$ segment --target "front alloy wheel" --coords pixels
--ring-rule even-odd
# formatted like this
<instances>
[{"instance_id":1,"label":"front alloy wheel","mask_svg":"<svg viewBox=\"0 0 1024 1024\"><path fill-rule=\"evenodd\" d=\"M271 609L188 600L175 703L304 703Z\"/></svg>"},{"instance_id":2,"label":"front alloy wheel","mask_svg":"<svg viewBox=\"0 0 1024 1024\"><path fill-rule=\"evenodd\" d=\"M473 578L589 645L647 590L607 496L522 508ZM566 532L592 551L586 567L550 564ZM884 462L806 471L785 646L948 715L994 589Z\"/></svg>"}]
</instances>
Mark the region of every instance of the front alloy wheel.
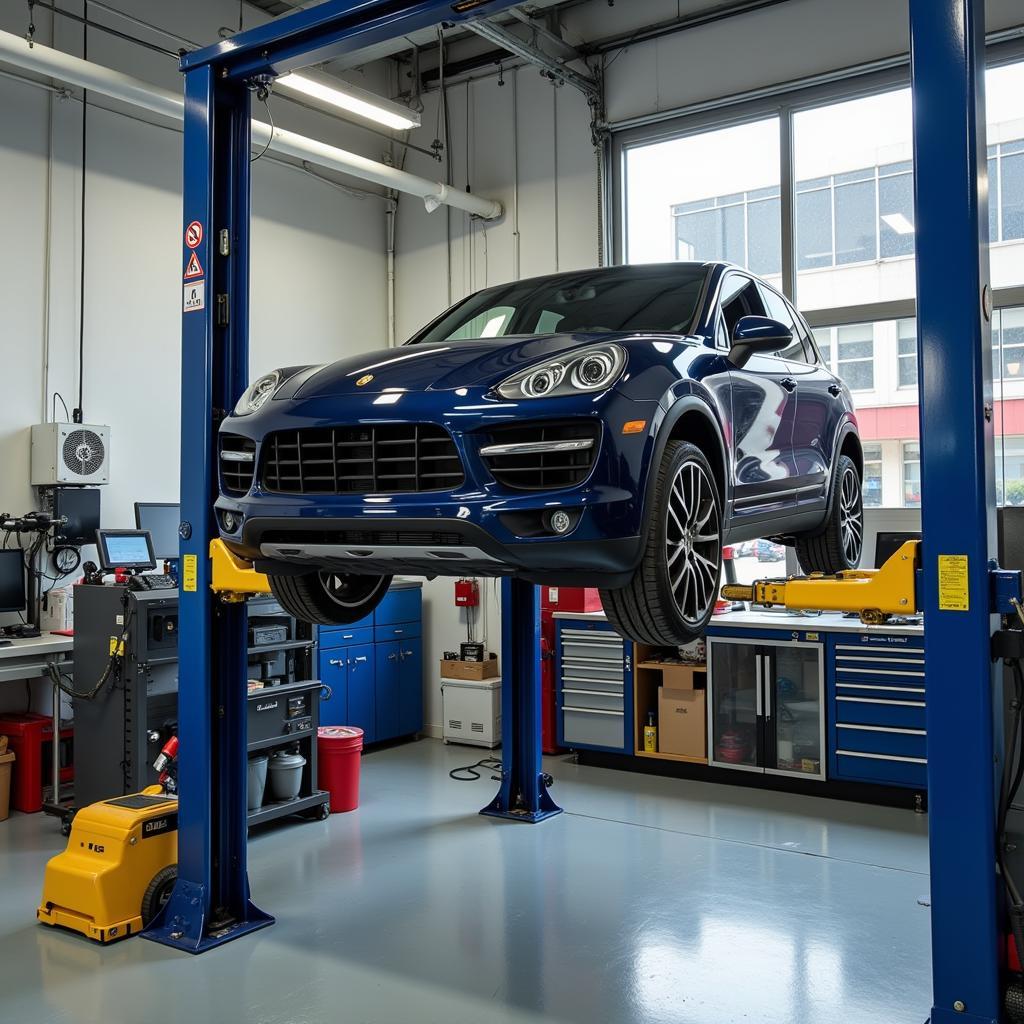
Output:
<instances>
[{"instance_id":1,"label":"front alloy wheel","mask_svg":"<svg viewBox=\"0 0 1024 1024\"><path fill-rule=\"evenodd\" d=\"M656 478L651 513L651 522L642 560L631 582L621 589L600 591L605 612L617 631L636 642L671 646L685 644L702 635L716 604L722 565L721 504L717 486L706 456L694 445L680 441L669 442Z\"/></svg>"},{"instance_id":2,"label":"front alloy wheel","mask_svg":"<svg viewBox=\"0 0 1024 1024\"><path fill-rule=\"evenodd\" d=\"M796 555L804 572L832 574L858 567L862 555L864 526L863 499L861 476L856 464L847 455L841 455L837 463L833 498L825 524L812 535L796 535Z\"/></svg>"}]
</instances>

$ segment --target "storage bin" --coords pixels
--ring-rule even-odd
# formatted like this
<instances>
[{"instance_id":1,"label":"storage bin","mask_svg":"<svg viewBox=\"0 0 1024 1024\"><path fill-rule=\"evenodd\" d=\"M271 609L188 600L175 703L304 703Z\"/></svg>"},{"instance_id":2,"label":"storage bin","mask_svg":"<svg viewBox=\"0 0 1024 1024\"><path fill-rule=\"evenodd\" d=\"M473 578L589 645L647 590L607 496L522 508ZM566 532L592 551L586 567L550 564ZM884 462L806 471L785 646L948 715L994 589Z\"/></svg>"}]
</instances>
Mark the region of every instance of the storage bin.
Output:
<instances>
[{"instance_id":1,"label":"storage bin","mask_svg":"<svg viewBox=\"0 0 1024 1024\"><path fill-rule=\"evenodd\" d=\"M301 788L303 769L307 762L301 754L278 751L270 760L268 767L269 784L271 795L278 801L287 801L297 799Z\"/></svg>"},{"instance_id":2,"label":"storage bin","mask_svg":"<svg viewBox=\"0 0 1024 1024\"><path fill-rule=\"evenodd\" d=\"M265 754L250 757L248 763L247 807L249 811L257 810L262 806L266 786L269 757Z\"/></svg>"}]
</instances>

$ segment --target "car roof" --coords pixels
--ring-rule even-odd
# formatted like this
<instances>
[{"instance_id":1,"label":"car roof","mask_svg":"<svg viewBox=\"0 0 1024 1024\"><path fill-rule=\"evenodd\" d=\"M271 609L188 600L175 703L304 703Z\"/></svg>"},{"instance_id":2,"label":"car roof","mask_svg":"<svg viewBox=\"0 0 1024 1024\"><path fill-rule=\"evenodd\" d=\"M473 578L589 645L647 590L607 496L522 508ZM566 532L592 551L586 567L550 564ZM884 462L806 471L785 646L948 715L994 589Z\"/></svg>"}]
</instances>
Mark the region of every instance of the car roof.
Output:
<instances>
[{"instance_id":1,"label":"car roof","mask_svg":"<svg viewBox=\"0 0 1024 1024\"><path fill-rule=\"evenodd\" d=\"M550 283L584 276L589 277L596 275L618 276L627 275L643 276L647 274L702 270L706 273L714 269L742 269L723 261L672 261L659 263L625 264L602 267L583 268L521 279L514 284L521 285L540 286ZM509 286L507 281L505 284L494 285L482 290L486 291L492 288L503 288Z\"/></svg>"}]
</instances>

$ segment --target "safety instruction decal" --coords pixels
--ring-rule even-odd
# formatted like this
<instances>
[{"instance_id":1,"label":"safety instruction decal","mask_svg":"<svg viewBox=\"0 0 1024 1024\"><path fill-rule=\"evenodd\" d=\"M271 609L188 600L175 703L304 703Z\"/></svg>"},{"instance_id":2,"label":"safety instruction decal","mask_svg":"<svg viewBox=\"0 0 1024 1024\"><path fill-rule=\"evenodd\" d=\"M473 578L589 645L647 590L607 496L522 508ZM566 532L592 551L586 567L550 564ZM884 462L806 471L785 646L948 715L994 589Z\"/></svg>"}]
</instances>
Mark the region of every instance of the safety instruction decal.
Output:
<instances>
[{"instance_id":1,"label":"safety instruction decal","mask_svg":"<svg viewBox=\"0 0 1024 1024\"><path fill-rule=\"evenodd\" d=\"M188 280L196 278L200 278L204 276L204 272L195 251L192 251L184 273L184 279Z\"/></svg>"},{"instance_id":2,"label":"safety instruction decal","mask_svg":"<svg viewBox=\"0 0 1024 1024\"><path fill-rule=\"evenodd\" d=\"M201 244L203 237L203 229L202 224L198 221L192 221L187 227L185 231L185 243L188 248L193 249L197 248Z\"/></svg>"},{"instance_id":3,"label":"safety instruction decal","mask_svg":"<svg viewBox=\"0 0 1024 1024\"><path fill-rule=\"evenodd\" d=\"M969 611L968 555L938 555L938 606L941 611Z\"/></svg>"},{"instance_id":4,"label":"safety instruction decal","mask_svg":"<svg viewBox=\"0 0 1024 1024\"><path fill-rule=\"evenodd\" d=\"M199 280L184 284L183 297L183 312L186 313L203 310L205 307L205 281L201 279Z\"/></svg>"},{"instance_id":5,"label":"safety instruction decal","mask_svg":"<svg viewBox=\"0 0 1024 1024\"><path fill-rule=\"evenodd\" d=\"M197 555L193 554L185 554L182 560L182 590L185 592L197 592Z\"/></svg>"}]
</instances>

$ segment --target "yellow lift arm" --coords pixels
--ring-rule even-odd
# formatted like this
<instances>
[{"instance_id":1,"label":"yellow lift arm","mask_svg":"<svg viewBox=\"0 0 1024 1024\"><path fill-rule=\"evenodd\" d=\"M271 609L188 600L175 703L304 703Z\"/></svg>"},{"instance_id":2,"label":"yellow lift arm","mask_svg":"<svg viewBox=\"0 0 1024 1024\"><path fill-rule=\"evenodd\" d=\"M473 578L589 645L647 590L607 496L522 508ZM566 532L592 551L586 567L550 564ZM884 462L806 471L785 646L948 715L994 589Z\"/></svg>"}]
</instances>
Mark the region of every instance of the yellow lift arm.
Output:
<instances>
[{"instance_id":1,"label":"yellow lift arm","mask_svg":"<svg viewBox=\"0 0 1024 1024\"><path fill-rule=\"evenodd\" d=\"M759 580L750 585L728 584L722 587L722 597L727 600L745 601L755 605L769 607L780 605L792 610L826 610L858 613L865 624L880 624L893 615L910 615L917 611L915 586L919 541L906 541L878 570L851 570L832 575L817 573L807 576L773 580Z\"/></svg>"},{"instance_id":2,"label":"yellow lift arm","mask_svg":"<svg viewBox=\"0 0 1024 1024\"><path fill-rule=\"evenodd\" d=\"M269 578L255 570L252 563L237 556L219 538L213 540L210 545L210 556L212 565L211 588L224 602L235 603L240 602L253 595L271 593Z\"/></svg>"}]
</instances>

